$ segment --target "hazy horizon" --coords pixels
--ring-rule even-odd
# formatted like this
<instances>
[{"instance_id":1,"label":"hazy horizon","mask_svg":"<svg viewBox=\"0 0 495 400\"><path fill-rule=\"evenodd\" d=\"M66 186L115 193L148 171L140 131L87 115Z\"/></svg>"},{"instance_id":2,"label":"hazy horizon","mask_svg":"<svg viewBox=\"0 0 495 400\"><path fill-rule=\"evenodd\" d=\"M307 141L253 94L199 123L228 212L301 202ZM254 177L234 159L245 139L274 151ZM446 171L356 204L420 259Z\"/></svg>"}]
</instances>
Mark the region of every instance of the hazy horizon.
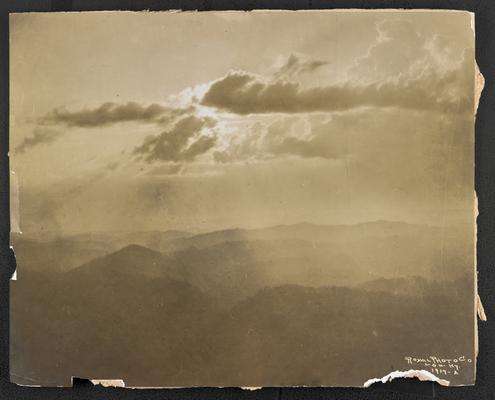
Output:
<instances>
[{"instance_id":1,"label":"hazy horizon","mask_svg":"<svg viewBox=\"0 0 495 400\"><path fill-rule=\"evenodd\" d=\"M419 225L434 228L442 228L457 227L465 225L471 225L473 221L451 222L445 225L405 221L395 220L387 220L377 219L375 220L364 220L360 222L335 224L327 223L328 224L303 221L287 224L248 226L228 226L221 228L209 230L188 230L171 228L169 229L131 229L123 230L115 229L87 231L83 230L79 231L69 231L61 234L58 230L51 231L47 230L26 232L12 232L13 237L27 237L32 238L38 235L49 234L60 238L88 234L107 234L156 232L160 233L175 232L183 232L192 235L198 235L217 232L236 230L260 230L281 227L288 227L302 225L309 225L321 227L348 227L361 225L385 223L388 224L396 224Z\"/></svg>"}]
</instances>

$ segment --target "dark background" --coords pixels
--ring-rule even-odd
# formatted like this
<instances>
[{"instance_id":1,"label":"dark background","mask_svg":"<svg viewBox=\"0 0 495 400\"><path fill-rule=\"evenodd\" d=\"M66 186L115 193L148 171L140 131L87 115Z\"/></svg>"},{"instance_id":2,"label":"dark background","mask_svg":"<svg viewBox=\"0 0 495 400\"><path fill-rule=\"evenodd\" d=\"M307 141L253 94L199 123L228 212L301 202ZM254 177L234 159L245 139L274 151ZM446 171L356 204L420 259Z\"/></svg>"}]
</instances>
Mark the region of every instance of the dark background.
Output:
<instances>
[{"instance_id":1,"label":"dark background","mask_svg":"<svg viewBox=\"0 0 495 400\"><path fill-rule=\"evenodd\" d=\"M495 153L495 95L494 88L495 66L495 0L433 0L398 1L374 0L267 0L263 1L249 0L170 0L0 0L0 208L0 399L169 399L219 400L236 399L248 400L255 399L295 400L344 399L416 399L421 398L495 400L495 302L492 294L495 287ZM250 391L233 388L211 388L140 390L108 388L92 385L84 380L76 380L73 388L33 388L17 386L9 382L8 353L9 311L9 280L15 268L15 258L9 247L9 183L8 130L9 66L8 13L35 11L158 10L178 9L189 10L312 9L330 9L335 8L374 8L455 9L473 11L476 16L476 58L480 69L485 78L485 85L476 117L476 169L475 173L479 212L477 246L478 258L479 291L489 322L479 322L479 341L480 351L477 363L477 380L475 386L467 387L447 388L428 382L404 379L385 384L378 384L369 389L343 388L266 388Z\"/></svg>"}]
</instances>

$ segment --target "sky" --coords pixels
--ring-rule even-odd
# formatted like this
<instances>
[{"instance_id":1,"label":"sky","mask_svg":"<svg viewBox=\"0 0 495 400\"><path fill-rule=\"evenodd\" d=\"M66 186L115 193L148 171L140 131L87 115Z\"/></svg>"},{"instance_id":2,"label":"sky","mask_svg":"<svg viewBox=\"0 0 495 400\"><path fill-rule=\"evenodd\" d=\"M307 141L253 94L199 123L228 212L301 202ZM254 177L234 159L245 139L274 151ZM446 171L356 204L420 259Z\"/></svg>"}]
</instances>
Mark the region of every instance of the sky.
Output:
<instances>
[{"instance_id":1,"label":"sky","mask_svg":"<svg viewBox=\"0 0 495 400\"><path fill-rule=\"evenodd\" d=\"M439 225L472 221L474 188L474 38L471 15L465 12L374 11L311 11L302 12L111 12L11 14L10 23L10 124L10 164L20 184L20 227L26 233L53 232L64 234L93 231L182 229L197 232L236 227L248 228L293 223L348 224L382 219Z\"/></svg>"}]
</instances>

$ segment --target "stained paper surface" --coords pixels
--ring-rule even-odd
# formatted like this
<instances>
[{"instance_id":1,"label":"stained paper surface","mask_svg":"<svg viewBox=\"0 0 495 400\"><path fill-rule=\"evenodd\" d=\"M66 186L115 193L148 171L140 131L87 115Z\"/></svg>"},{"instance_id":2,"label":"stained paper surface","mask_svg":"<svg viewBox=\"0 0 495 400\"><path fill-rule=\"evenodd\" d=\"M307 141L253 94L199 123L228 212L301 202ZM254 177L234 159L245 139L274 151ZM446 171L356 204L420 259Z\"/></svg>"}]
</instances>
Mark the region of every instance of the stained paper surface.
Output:
<instances>
[{"instance_id":1,"label":"stained paper surface","mask_svg":"<svg viewBox=\"0 0 495 400\"><path fill-rule=\"evenodd\" d=\"M482 84L476 79L473 14L457 11L340 11L26 13L10 15L11 110L10 143L12 232L11 241L17 260L16 280L11 280L11 381L27 386L70 386L74 377L91 379L95 384L132 387L261 386L362 386L403 376L433 380L445 385L469 385L475 383L477 301L475 266L474 117Z\"/></svg>"}]
</instances>

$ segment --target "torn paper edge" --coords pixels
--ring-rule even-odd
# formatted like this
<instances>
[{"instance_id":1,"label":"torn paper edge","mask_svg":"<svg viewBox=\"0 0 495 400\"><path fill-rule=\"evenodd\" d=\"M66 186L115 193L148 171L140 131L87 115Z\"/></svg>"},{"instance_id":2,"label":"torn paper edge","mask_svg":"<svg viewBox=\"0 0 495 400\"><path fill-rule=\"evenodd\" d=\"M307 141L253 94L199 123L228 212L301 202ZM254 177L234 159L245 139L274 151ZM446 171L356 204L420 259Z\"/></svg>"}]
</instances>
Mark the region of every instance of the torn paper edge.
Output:
<instances>
[{"instance_id":1,"label":"torn paper edge","mask_svg":"<svg viewBox=\"0 0 495 400\"><path fill-rule=\"evenodd\" d=\"M15 254L11 238L13 233L23 234L20 227L20 206L19 185L19 181L18 176L12 169L10 172L10 185L9 189L10 211L10 233L9 246L13 253L15 258ZM10 280L17 280L17 265L16 265L13 273Z\"/></svg>"},{"instance_id":2,"label":"torn paper edge","mask_svg":"<svg viewBox=\"0 0 495 400\"><path fill-rule=\"evenodd\" d=\"M467 13L473 15L474 19L474 13L466 10L454 9L434 9L420 8L416 9L406 8L379 8L375 9L349 8L326 9L317 8L311 9L261 9L255 8L247 10L226 9L224 10L211 10L189 9L174 8L159 10L152 10L148 8L144 8L139 10L114 10L110 9L102 10L92 10L50 11L26 11L10 12L9 15L18 14L45 14L49 13L54 14L74 14L78 13L91 14L113 13L128 14L147 13L151 14L164 13L208 13L227 14L260 13L278 12L293 13L311 13L316 12L335 13L348 12L371 13L403 12L412 13L419 13L423 12L432 13Z\"/></svg>"},{"instance_id":3,"label":"torn paper edge","mask_svg":"<svg viewBox=\"0 0 495 400\"><path fill-rule=\"evenodd\" d=\"M478 291L478 274L477 251L477 219L479 215L478 198L476 191L474 191L474 262L474 326L474 350L475 360L477 361L479 351L479 325L478 318L482 321L486 321L487 319ZM481 72L475 56L474 61L474 119L476 120L480 99L485 85L485 79ZM475 25L476 25L474 13L470 13L471 17L471 29L475 38L476 32ZM474 379L476 382L477 368L477 362L474 362Z\"/></svg>"},{"instance_id":4,"label":"torn paper edge","mask_svg":"<svg viewBox=\"0 0 495 400\"><path fill-rule=\"evenodd\" d=\"M187 389L194 388L194 386L176 386L178 387L170 386L126 386L124 379L91 379L74 376L71 377L71 382L70 386L63 385L59 385L49 386L39 384L19 383L14 380L13 377L15 374L10 373L10 382L18 386L25 387L58 387L62 388L69 387L73 387L75 378L84 379L88 380L91 384L95 386L99 385L108 388L120 388L140 390L153 389L159 390L162 389ZM252 391L263 389L263 386L257 387L251 387L248 386L244 387L239 387L241 390ZM29 378L21 377L26 380L30 380ZM216 387L219 388L227 388L227 386L223 387Z\"/></svg>"},{"instance_id":5,"label":"torn paper edge","mask_svg":"<svg viewBox=\"0 0 495 400\"><path fill-rule=\"evenodd\" d=\"M367 380L363 385L364 388L367 388L376 383L386 383L398 378L416 378L422 381L429 381L436 382L443 386L449 386L450 382L446 380L439 378L430 372L425 370L411 370L405 371L396 371L392 372L381 378L375 378Z\"/></svg>"},{"instance_id":6,"label":"torn paper edge","mask_svg":"<svg viewBox=\"0 0 495 400\"><path fill-rule=\"evenodd\" d=\"M120 379L91 379L90 382L94 385L100 385L104 387L113 387L124 388L125 384L124 380ZM72 385L73 383L73 377L72 379Z\"/></svg>"},{"instance_id":7,"label":"torn paper edge","mask_svg":"<svg viewBox=\"0 0 495 400\"><path fill-rule=\"evenodd\" d=\"M487 321L487 317L483 306L479 295L477 293L477 312L478 318L482 321Z\"/></svg>"},{"instance_id":8,"label":"torn paper edge","mask_svg":"<svg viewBox=\"0 0 495 400\"><path fill-rule=\"evenodd\" d=\"M477 62L474 56L474 69L475 67L474 76L474 116L476 117L478 107L480 98L485 85L485 80L480 70ZM474 39L476 34L475 25L475 14L470 12L471 20L471 24L470 26L473 33Z\"/></svg>"},{"instance_id":9,"label":"torn paper edge","mask_svg":"<svg viewBox=\"0 0 495 400\"><path fill-rule=\"evenodd\" d=\"M15 233L22 234L20 226L20 210L19 187L19 180L17 174L11 170L10 173L10 232Z\"/></svg>"},{"instance_id":10,"label":"torn paper edge","mask_svg":"<svg viewBox=\"0 0 495 400\"><path fill-rule=\"evenodd\" d=\"M136 387L126 386L123 379L88 379L94 385L100 385L104 387L120 388L135 389L174 389L191 388L189 387ZM240 389L250 391L254 391L262 389L264 387L240 387ZM71 379L71 386L73 386L74 376Z\"/></svg>"},{"instance_id":11,"label":"torn paper edge","mask_svg":"<svg viewBox=\"0 0 495 400\"><path fill-rule=\"evenodd\" d=\"M484 77L481 72L477 63L475 63L475 77L474 88L475 92L474 97L474 114L476 117L478 107L481 96L483 90L485 85L485 81Z\"/></svg>"},{"instance_id":12,"label":"torn paper edge","mask_svg":"<svg viewBox=\"0 0 495 400\"><path fill-rule=\"evenodd\" d=\"M474 297L474 311L473 315L474 321L474 357L476 361L478 356L479 351L478 316L478 302L479 298L478 291L478 282L477 259L477 219L479 214L478 203L478 197L475 189L474 194L474 233L473 231L474 239L473 243L474 259L474 272L473 270L474 277L473 281ZM476 371L477 361L474 364L474 374L476 378Z\"/></svg>"}]
</instances>

